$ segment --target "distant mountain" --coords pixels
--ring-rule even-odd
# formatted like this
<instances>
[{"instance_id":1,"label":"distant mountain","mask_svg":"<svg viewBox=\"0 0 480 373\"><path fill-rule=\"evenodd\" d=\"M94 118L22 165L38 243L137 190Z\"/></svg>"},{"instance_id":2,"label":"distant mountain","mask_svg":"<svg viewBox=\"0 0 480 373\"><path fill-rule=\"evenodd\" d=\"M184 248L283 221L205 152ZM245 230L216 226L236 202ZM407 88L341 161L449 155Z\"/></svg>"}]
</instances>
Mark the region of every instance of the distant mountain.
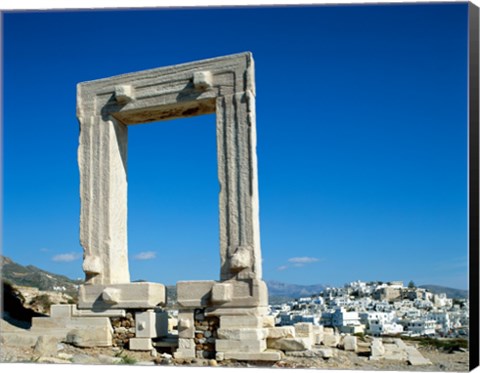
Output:
<instances>
[{"instance_id":1,"label":"distant mountain","mask_svg":"<svg viewBox=\"0 0 480 373\"><path fill-rule=\"evenodd\" d=\"M82 283L82 281L69 279L68 277L51 273L38 268L32 265L24 266L14 262L9 257L0 256L1 264L1 276L3 281L10 283L14 285L34 287L43 290L50 291L54 289L54 287L65 287L65 292L68 293L76 294L77 292L76 286Z\"/></svg>"},{"instance_id":2,"label":"distant mountain","mask_svg":"<svg viewBox=\"0 0 480 373\"><path fill-rule=\"evenodd\" d=\"M269 293L270 298L277 297L295 298L306 297L316 294L318 294L325 289L325 285L320 284L310 285L299 285L284 283L276 281L266 281L268 287Z\"/></svg>"},{"instance_id":3,"label":"distant mountain","mask_svg":"<svg viewBox=\"0 0 480 373\"><path fill-rule=\"evenodd\" d=\"M446 293L447 297L450 298L455 299L468 298L468 291L464 290L446 287L435 285L420 285L419 288L423 288L426 289L435 294Z\"/></svg>"},{"instance_id":4,"label":"distant mountain","mask_svg":"<svg viewBox=\"0 0 480 373\"><path fill-rule=\"evenodd\" d=\"M69 279L68 277L51 273L43 270L32 265L23 266L14 262L9 258L0 255L0 260L2 265L1 272L2 280L15 285L35 287L41 290L53 290L54 287L65 287L67 293L77 294L76 286L82 283L82 281ZM269 292L269 299L271 303L283 302L297 298L310 296L322 292L326 286L321 284L309 285L300 285L284 283L277 281L266 281ZM468 291L434 285L422 285L418 287L427 289L434 293L446 293L449 298L468 298ZM169 304L176 302L176 290L175 286L167 286Z\"/></svg>"}]
</instances>

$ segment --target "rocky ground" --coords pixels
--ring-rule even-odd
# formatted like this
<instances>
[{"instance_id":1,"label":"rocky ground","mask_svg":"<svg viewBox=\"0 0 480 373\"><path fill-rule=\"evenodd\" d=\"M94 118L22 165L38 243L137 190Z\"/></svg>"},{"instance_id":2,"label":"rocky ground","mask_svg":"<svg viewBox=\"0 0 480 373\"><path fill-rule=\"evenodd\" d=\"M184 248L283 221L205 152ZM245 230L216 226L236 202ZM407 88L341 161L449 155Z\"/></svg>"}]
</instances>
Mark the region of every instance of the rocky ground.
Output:
<instances>
[{"instance_id":1,"label":"rocky ground","mask_svg":"<svg viewBox=\"0 0 480 373\"><path fill-rule=\"evenodd\" d=\"M92 348L80 348L64 343L59 343L46 337L34 347L10 346L2 339L0 333L0 363L30 363L45 364L49 363L66 364L106 364L111 365L120 364L143 365L200 366L284 368L313 368L325 370L332 369L398 371L468 371L468 364L469 354L467 350L447 353L434 349L416 346L422 355L431 361L432 365L418 366L412 366L405 362L381 360L371 360L367 357L359 356L353 352L335 349L332 357L325 359L317 356L314 351L287 355L279 362L250 362L220 361L205 359L182 360L172 358L171 353L158 351L148 352L129 351L118 347ZM8 328L10 332L14 327L2 320L2 329ZM407 342L408 345L414 342Z\"/></svg>"}]
</instances>

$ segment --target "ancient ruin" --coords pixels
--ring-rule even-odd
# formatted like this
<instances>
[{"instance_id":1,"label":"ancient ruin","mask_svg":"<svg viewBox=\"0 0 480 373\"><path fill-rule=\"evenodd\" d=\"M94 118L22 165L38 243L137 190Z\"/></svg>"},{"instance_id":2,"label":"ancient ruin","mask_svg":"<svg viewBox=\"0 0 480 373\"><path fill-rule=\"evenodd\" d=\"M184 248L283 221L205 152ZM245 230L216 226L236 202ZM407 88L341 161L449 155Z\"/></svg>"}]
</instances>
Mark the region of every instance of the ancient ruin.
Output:
<instances>
[{"instance_id":1,"label":"ancient ruin","mask_svg":"<svg viewBox=\"0 0 480 373\"><path fill-rule=\"evenodd\" d=\"M254 63L249 52L174 66L138 72L78 84L77 114L80 124L80 144L78 150L81 201L80 240L84 250L83 267L87 281L80 287L78 306L53 306L50 320L34 320L34 327L41 328L46 323L54 323L67 329L75 326L77 330L68 337L79 345L108 345L112 343L110 318L124 317L127 311L135 314L135 336L129 339L129 349L149 350L168 342L168 318L162 307L167 303L164 284L130 281L127 250L127 150L128 126L145 123L212 113L216 112L216 126L218 159L221 268L219 281L182 281L177 284L178 322L178 338L174 355L178 358L195 358L199 352L206 357L245 360L277 360L281 358L281 351L267 350L268 327L273 328L273 321L267 315L268 297L267 286L262 279L259 231L256 144ZM195 334L197 323L208 325L200 352Z\"/></svg>"}]
</instances>

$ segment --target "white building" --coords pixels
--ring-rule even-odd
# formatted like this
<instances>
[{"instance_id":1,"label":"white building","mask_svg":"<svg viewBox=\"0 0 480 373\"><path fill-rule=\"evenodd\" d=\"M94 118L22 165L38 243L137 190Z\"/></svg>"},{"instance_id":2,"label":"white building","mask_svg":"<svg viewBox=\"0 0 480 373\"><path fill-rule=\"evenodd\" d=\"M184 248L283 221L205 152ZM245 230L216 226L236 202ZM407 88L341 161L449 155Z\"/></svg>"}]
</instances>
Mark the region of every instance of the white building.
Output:
<instances>
[{"instance_id":1,"label":"white building","mask_svg":"<svg viewBox=\"0 0 480 373\"><path fill-rule=\"evenodd\" d=\"M332 326L336 327L349 326L358 326L361 324L358 312L350 312L346 311L343 307L338 307L340 308L336 308L332 315Z\"/></svg>"},{"instance_id":2,"label":"white building","mask_svg":"<svg viewBox=\"0 0 480 373\"><path fill-rule=\"evenodd\" d=\"M409 322L408 321L407 327L407 331L412 335L422 335L420 336L427 335L434 335L435 333L435 321L433 320L421 319L417 319Z\"/></svg>"},{"instance_id":3,"label":"white building","mask_svg":"<svg viewBox=\"0 0 480 373\"><path fill-rule=\"evenodd\" d=\"M333 298L330 302L330 305L333 307L348 307L348 306L353 304L353 300L349 298L351 297L344 295L342 296Z\"/></svg>"},{"instance_id":4,"label":"white building","mask_svg":"<svg viewBox=\"0 0 480 373\"><path fill-rule=\"evenodd\" d=\"M445 311L435 311L427 313L427 318L430 320L434 320L436 324L436 328L439 333L443 334L447 334L448 332L451 328L451 324L449 314Z\"/></svg>"},{"instance_id":5,"label":"white building","mask_svg":"<svg viewBox=\"0 0 480 373\"><path fill-rule=\"evenodd\" d=\"M366 328L367 333L376 336L391 334L397 334L403 332L403 327L396 323L396 314L393 310L389 312L370 312L360 313L360 319L362 324L366 325L367 329Z\"/></svg>"},{"instance_id":6,"label":"white building","mask_svg":"<svg viewBox=\"0 0 480 373\"><path fill-rule=\"evenodd\" d=\"M434 294L433 299L433 303L435 307L440 308L451 308L453 304L453 300L447 297L448 296L444 293L440 293L442 294Z\"/></svg>"},{"instance_id":7,"label":"white building","mask_svg":"<svg viewBox=\"0 0 480 373\"><path fill-rule=\"evenodd\" d=\"M429 300L427 300L416 298L413 303L416 308L421 309L432 309L433 307L433 303Z\"/></svg>"}]
</instances>

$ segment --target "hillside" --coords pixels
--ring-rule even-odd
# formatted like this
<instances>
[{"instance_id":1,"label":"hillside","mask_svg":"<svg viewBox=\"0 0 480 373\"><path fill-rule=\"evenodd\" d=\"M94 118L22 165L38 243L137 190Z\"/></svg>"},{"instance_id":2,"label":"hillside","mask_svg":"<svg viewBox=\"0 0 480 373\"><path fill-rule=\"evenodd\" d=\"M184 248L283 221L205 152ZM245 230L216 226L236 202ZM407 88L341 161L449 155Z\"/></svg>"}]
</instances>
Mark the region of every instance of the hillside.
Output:
<instances>
[{"instance_id":1,"label":"hillside","mask_svg":"<svg viewBox=\"0 0 480 373\"><path fill-rule=\"evenodd\" d=\"M455 299L459 299L468 298L468 291L464 290L446 287L435 285L421 285L420 288L422 288L426 289L435 294L446 293L447 297L450 298Z\"/></svg>"},{"instance_id":2,"label":"hillside","mask_svg":"<svg viewBox=\"0 0 480 373\"><path fill-rule=\"evenodd\" d=\"M0 256L2 265L1 270L2 280L15 285L34 287L44 291L49 291L54 290L54 287L65 288L65 293L72 294L76 294L77 292L76 286L82 283L82 281L72 280L65 276L54 274L43 270L32 265L24 266L14 262L10 259L8 257Z\"/></svg>"},{"instance_id":3,"label":"hillside","mask_svg":"<svg viewBox=\"0 0 480 373\"><path fill-rule=\"evenodd\" d=\"M276 281L266 281L268 288L270 297L283 297L292 298L307 297L316 294L318 294L325 289L325 286L320 284L310 285L300 285L284 283Z\"/></svg>"}]
</instances>

